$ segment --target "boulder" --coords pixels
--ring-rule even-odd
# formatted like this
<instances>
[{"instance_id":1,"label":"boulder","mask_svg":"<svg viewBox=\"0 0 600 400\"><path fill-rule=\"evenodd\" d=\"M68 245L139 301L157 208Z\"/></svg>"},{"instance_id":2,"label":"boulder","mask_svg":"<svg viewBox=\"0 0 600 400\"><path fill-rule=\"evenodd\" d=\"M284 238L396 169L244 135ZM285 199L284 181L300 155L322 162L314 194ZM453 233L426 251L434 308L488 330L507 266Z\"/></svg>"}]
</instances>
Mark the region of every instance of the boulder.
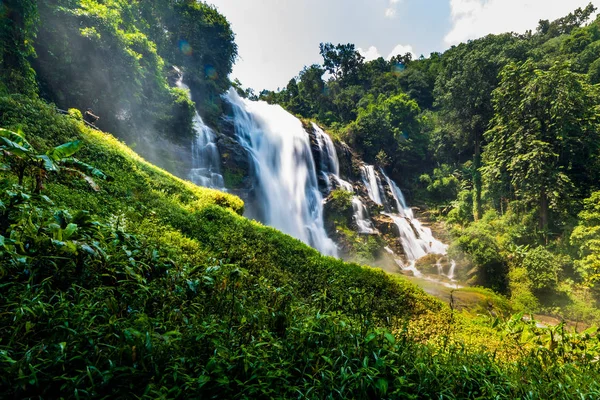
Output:
<instances>
[{"instance_id":1,"label":"boulder","mask_svg":"<svg viewBox=\"0 0 600 400\"><path fill-rule=\"evenodd\" d=\"M376 214L371 218L376 229L384 235L391 236L398 238L400 234L399 230L397 226L394 222L389 216L382 214Z\"/></svg>"}]
</instances>

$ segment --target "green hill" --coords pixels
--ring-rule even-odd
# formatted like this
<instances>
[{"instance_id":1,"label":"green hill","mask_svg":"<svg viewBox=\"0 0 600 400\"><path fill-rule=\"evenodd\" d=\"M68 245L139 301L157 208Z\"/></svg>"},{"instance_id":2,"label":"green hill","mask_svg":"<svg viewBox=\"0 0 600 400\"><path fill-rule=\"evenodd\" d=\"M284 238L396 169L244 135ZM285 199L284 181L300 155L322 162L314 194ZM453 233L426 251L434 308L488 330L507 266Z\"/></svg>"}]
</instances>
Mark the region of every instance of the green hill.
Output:
<instances>
[{"instance_id":1,"label":"green hill","mask_svg":"<svg viewBox=\"0 0 600 400\"><path fill-rule=\"evenodd\" d=\"M0 98L0 126L21 131L39 152L76 138L84 142L79 159L103 171L110 179L98 182L102 189L95 193L84 181L57 174L47 175L42 197L28 191L33 179L26 176L21 188L11 173L3 172L0 223L2 242L0 281L0 387L4 397L150 397L280 397L337 398L400 397L520 397L532 393L533 398L567 398L576 393L591 394L598 390L595 337L566 335L552 338L550 350L545 348L544 334L516 318L503 323L456 312L406 281L376 270L326 257L293 238L242 217L243 203L235 196L197 187L150 165L114 137L86 127L76 113L65 117L43 102L16 95ZM563 349L576 343L582 349L567 355Z\"/></svg>"}]
</instances>

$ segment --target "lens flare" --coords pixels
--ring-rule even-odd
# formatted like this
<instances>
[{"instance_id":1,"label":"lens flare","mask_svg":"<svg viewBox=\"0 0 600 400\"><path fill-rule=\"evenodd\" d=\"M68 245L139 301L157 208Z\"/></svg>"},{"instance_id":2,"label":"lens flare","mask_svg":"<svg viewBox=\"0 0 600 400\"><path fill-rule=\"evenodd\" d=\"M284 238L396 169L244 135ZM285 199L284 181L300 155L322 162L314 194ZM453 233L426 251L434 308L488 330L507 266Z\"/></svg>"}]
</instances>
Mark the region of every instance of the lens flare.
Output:
<instances>
[{"instance_id":1,"label":"lens flare","mask_svg":"<svg viewBox=\"0 0 600 400\"><path fill-rule=\"evenodd\" d=\"M216 80L218 78L218 74L215 68L211 65L206 65L205 68L205 76L208 78L212 80Z\"/></svg>"},{"instance_id":2,"label":"lens flare","mask_svg":"<svg viewBox=\"0 0 600 400\"><path fill-rule=\"evenodd\" d=\"M392 73L398 75L402 73L406 68L406 66L405 65L401 63L396 63L392 68Z\"/></svg>"},{"instance_id":3,"label":"lens flare","mask_svg":"<svg viewBox=\"0 0 600 400\"><path fill-rule=\"evenodd\" d=\"M187 56L189 56L193 54L193 50L191 45L186 41L185 40L181 40L179 43L179 48L182 53Z\"/></svg>"}]
</instances>

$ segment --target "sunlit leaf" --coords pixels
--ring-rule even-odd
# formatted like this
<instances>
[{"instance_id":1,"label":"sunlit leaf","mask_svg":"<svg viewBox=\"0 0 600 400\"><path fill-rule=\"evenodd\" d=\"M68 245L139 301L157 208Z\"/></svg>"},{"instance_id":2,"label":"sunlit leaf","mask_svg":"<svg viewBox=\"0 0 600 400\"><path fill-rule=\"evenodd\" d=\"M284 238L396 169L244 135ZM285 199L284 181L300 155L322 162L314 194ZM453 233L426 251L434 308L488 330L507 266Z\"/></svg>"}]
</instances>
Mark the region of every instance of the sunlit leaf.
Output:
<instances>
[{"instance_id":1,"label":"sunlit leaf","mask_svg":"<svg viewBox=\"0 0 600 400\"><path fill-rule=\"evenodd\" d=\"M77 152L81 148L83 144L81 140L77 140L75 141L66 143L56 147L52 149L46 153L52 160L57 161L64 159L71 156Z\"/></svg>"}]
</instances>

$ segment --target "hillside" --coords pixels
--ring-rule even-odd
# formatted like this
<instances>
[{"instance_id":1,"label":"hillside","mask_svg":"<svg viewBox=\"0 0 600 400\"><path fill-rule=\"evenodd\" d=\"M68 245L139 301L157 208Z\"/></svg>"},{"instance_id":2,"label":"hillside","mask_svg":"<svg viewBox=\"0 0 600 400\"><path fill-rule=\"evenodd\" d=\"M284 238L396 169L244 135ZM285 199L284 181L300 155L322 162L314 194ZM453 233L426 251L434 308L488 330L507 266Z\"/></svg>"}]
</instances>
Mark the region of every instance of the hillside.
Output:
<instances>
[{"instance_id":1,"label":"hillside","mask_svg":"<svg viewBox=\"0 0 600 400\"><path fill-rule=\"evenodd\" d=\"M555 313L587 326L600 319L593 287L597 276L598 182L593 176L597 163L597 91L592 56L583 57L600 38L599 20L584 26L593 9L580 10L561 20L544 24L536 34L491 36L416 62L405 57L355 64L356 70L343 71L335 66L336 51L356 56L349 48L323 44L324 61L335 74L326 84L313 65L281 93L261 92L262 103L227 78L238 52L229 23L213 6L194 1L7 0L0 7L0 398L501 398L562 399L599 397L600 334L595 326L579 333L562 323L546 328L531 320L533 312ZM472 70L463 70L451 86L440 72L493 53L500 46L508 56L496 58L476 87L487 101L468 125L456 101ZM543 161L533 178L516 167L512 171L522 182L497 172L536 159L526 151L514 160L492 157L510 154L508 143L534 152L559 144L550 137L558 131L566 144L557 158L557 174L549 177ZM539 209L539 186L533 186L539 176L562 179L577 188L569 204L560 195ZM559 62L566 50L581 54L587 71L576 71ZM552 114L537 113L556 90L570 95L555 100ZM482 156L462 134L485 137ZM508 54L537 55L539 64L509 60ZM444 300L435 299L411 282L419 282ZM309 75L319 90L306 92ZM366 70L374 80L357 84ZM537 132L540 120L552 129ZM488 131L482 115L494 122ZM534 114L517 112L526 105ZM501 176L496 187L490 177Z\"/></svg>"},{"instance_id":2,"label":"hillside","mask_svg":"<svg viewBox=\"0 0 600 400\"><path fill-rule=\"evenodd\" d=\"M215 396L224 397L263 396L287 397L299 391L314 399L336 393L335 397L410 394L429 397L445 393L449 397L496 393L508 398L520 396L534 388L542 397L597 390L595 364L571 358L572 368L557 360L558 354L537 346L531 338L544 339L532 331L525 353L514 343L503 341L504 330L453 311L405 281L376 270L322 256L299 241L237 215L244 206L236 197L186 183L147 163L113 137L85 127L77 118L62 116L40 101L13 96L1 98L1 124L10 128L19 125L32 144L41 150L68 140L81 139L85 143L79 157L112 177L97 194L80 181L51 176L44 191L53 201L27 196L28 179L22 188L14 186L15 177L4 173L2 229L3 233L1 322L2 392L9 397L49 396L84 397L124 396L165 397ZM549 375L540 382L535 370L542 368L575 378L567 388ZM571 345L571 336L564 336L559 347ZM83 209L90 211L88 219L76 214ZM549 359L532 356L542 351ZM516 332L532 329L523 324ZM583 354L593 355L591 346Z\"/></svg>"}]
</instances>

